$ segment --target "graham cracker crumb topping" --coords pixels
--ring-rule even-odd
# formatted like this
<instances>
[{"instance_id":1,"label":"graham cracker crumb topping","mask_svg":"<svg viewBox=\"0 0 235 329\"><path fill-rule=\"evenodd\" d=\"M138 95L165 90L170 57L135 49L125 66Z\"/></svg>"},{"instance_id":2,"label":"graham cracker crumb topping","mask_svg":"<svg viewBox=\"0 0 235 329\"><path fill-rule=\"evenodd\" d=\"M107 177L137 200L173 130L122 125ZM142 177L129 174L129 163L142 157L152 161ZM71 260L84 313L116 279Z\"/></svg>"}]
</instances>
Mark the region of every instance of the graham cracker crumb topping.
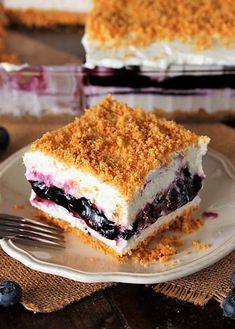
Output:
<instances>
[{"instance_id":1,"label":"graham cracker crumb topping","mask_svg":"<svg viewBox=\"0 0 235 329\"><path fill-rule=\"evenodd\" d=\"M32 144L32 150L36 150L55 158L65 164L70 165L99 177L103 182L110 183L117 188L127 199L132 197L133 193L143 185L145 176L156 167L160 165L167 165L171 159L172 152L181 151L191 145L197 145L199 138L198 136L172 121L157 117L156 115L144 112L140 107L134 110L123 103L113 100L111 96L107 96L101 103L85 111L85 114L80 118L76 118L75 121L56 131L47 133L41 138Z\"/></svg>"},{"instance_id":2,"label":"graham cracker crumb topping","mask_svg":"<svg viewBox=\"0 0 235 329\"><path fill-rule=\"evenodd\" d=\"M145 47L155 41L164 40L169 41L178 40L183 42L192 44L196 50L203 50L212 46L214 42L229 46L234 39L235 33L235 8L233 0L177 0L173 1L169 0L118 0L95 0L93 9L89 17L86 30L90 39L101 43L108 42L110 45L117 46L133 45L139 47Z\"/></svg>"}]
</instances>

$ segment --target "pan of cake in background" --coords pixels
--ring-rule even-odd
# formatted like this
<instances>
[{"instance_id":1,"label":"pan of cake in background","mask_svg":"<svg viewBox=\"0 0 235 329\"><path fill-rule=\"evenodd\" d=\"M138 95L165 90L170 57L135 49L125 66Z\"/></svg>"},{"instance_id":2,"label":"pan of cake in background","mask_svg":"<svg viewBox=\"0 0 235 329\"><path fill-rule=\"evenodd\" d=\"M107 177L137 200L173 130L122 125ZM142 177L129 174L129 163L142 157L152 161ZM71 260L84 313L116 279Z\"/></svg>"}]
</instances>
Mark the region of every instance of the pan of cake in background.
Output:
<instances>
[{"instance_id":1,"label":"pan of cake in background","mask_svg":"<svg viewBox=\"0 0 235 329\"><path fill-rule=\"evenodd\" d=\"M56 65L32 65L30 56L21 56L17 63L27 62L30 64L11 66L8 62L17 62L16 55L4 52L0 57L2 63L0 67L0 94L1 100L0 115L41 117L67 114L72 116L81 114L83 108L88 108L98 102L107 94L113 94L115 98L126 103L132 107L142 107L146 110L173 119L191 121L215 121L233 119L235 115L235 70L234 41L235 9L231 8L228 0L208 4L202 0L196 2L180 1L144 1L132 0L127 3L123 1L103 0L86 3L85 8L78 0L76 13L86 13L83 17L86 22L85 34L82 40L86 57L84 65L80 64L76 56L61 57L40 47L35 50L35 56L45 58L43 64L49 64L54 59ZM53 4L49 1L46 6L39 1L34 1L33 7L26 1L22 2L6 0L4 2L6 13L11 22L37 27L54 27L62 24L68 26L79 24L84 22L72 19L69 1L64 5L59 1ZM53 11L54 15L49 22L46 17ZM62 22L59 17L67 17L67 21ZM17 45L18 36L14 36L14 44ZM4 44L5 33L2 33L1 39ZM36 49L36 42L31 48ZM78 35L77 42L81 43ZM74 29L69 33L76 33Z\"/></svg>"}]
</instances>

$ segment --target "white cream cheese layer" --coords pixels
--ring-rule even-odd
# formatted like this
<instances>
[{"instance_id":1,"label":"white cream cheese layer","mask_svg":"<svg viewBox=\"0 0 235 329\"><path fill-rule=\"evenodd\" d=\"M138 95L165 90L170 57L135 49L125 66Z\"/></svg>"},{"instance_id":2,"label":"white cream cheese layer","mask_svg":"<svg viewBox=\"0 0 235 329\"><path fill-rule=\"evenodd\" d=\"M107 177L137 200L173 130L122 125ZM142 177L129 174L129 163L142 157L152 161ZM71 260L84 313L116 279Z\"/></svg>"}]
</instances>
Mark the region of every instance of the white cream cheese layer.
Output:
<instances>
[{"instance_id":1,"label":"white cream cheese layer","mask_svg":"<svg viewBox=\"0 0 235 329\"><path fill-rule=\"evenodd\" d=\"M156 94L151 90L145 90L145 93L141 94L133 93L132 89L127 90L128 88L122 92L119 93L118 91L111 88L102 87L102 92L100 87L97 88L97 92L96 94L93 86L94 94L88 94L87 100L88 102L88 108L93 106L100 102L106 94L111 94L119 101L125 103L132 108L139 107L144 108L148 112L153 112L157 110L164 111L165 113L170 114L177 112L179 114L194 114L196 117L200 110L204 110L208 114L214 115L219 111L227 112L225 111L233 111L235 108L235 97L233 89L229 88L222 89L203 94L196 95L186 94L186 93L182 96L178 94L168 95L170 94ZM114 93L110 90L114 90Z\"/></svg>"},{"instance_id":2,"label":"white cream cheese layer","mask_svg":"<svg viewBox=\"0 0 235 329\"><path fill-rule=\"evenodd\" d=\"M154 42L147 47L141 48L131 45L122 48L112 47L107 43L99 43L89 39L89 37L86 33L82 41L86 52L86 66L89 68L93 68L96 66L101 66L113 68L120 68L131 65L164 70L172 64L183 65L220 65L231 66L235 65L235 58L234 54L235 48L235 43L229 47L225 47L216 43L211 48L201 51L194 50L191 44L183 43L179 41L173 41L169 42L165 41L160 41Z\"/></svg>"},{"instance_id":3,"label":"white cream cheese layer","mask_svg":"<svg viewBox=\"0 0 235 329\"><path fill-rule=\"evenodd\" d=\"M20 9L24 10L29 9L52 10L75 12L79 12L84 13L90 11L92 7L92 0L48 0L44 1L40 0L3 0L3 2L6 8L11 9Z\"/></svg>"},{"instance_id":4,"label":"white cream cheese layer","mask_svg":"<svg viewBox=\"0 0 235 329\"><path fill-rule=\"evenodd\" d=\"M66 114L70 115L74 115L75 111L70 104L73 104L74 98L72 95L68 95L64 94L60 95L53 95L41 94L36 92L30 91L32 92L17 90L12 90L8 85L0 87L0 115L7 115L19 117L23 117L26 115L30 115L36 117L40 117L46 115L62 115ZM80 114L78 111L76 114Z\"/></svg>"},{"instance_id":5,"label":"white cream cheese layer","mask_svg":"<svg viewBox=\"0 0 235 329\"><path fill-rule=\"evenodd\" d=\"M187 204L173 212L165 216L160 217L156 222L140 232L139 236L134 236L128 240L121 239L117 240L111 240L104 237L93 229L89 228L83 220L75 217L69 212L64 208L55 204L51 203L49 206L47 202L37 202L35 199L35 194L33 191L31 197L31 202L33 206L43 211L51 216L55 218L61 219L69 223L73 227L80 229L82 231L103 242L108 246L112 248L115 252L121 255L125 254L129 251L136 248L139 243L146 238L156 231L161 225L167 224L174 220L179 216L186 210L192 208L197 208L200 202L199 196Z\"/></svg>"},{"instance_id":6,"label":"white cream cheese layer","mask_svg":"<svg viewBox=\"0 0 235 329\"><path fill-rule=\"evenodd\" d=\"M62 189L67 193L77 198L85 197L99 209L104 212L105 216L110 220L116 223L124 225L126 227L133 223L138 212L143 209L146 204L153 201L157 193L164 192L171 184L180 170L187 165L192 174L203 175L202 164L202 156L206 153L207 145L201 140L198 146L192 146L181 152L172 154L172 160L168 166L158 167L148 173L141 188L134 193L132 200L128 201L125 198L116 187L102 181L98 178L89 173L82 171L77 168L63 164L57 160L38 151L33 151L27 152L24 156L24 163L26 167L26 179L36 181L44 181L46 185L50 186L54 185Z\"/></svg>"}]
</instances>

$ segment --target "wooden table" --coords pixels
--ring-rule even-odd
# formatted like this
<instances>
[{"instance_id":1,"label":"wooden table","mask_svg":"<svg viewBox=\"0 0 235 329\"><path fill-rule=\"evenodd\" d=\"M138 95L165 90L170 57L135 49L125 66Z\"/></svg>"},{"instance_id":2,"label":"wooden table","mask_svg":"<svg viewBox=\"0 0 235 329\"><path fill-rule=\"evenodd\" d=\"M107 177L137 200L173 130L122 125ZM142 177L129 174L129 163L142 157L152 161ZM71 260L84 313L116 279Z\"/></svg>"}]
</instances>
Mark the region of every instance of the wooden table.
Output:
<instances>
[{"instance_id":1,"label":"wooden table","mask_svg":"<svg viewBox=\"0 0 235 329\"><path fill-rule=\"evenodd\" d=\"M0 308L0 329L71 329L75 328L84 329L119 329L123 328L140 329L191 329L211 328L220 329L235 328L235 322L227 318L223 317L222 310L217 302L212 301L203 307L195 306L191 304L165 297L162 295L154 293L151 289L141 285L121 284L95 294L71 305L60 311L48 314L35 314L26 310L20 305L9 308ZM60 54L57 58L57 63L63 62L66 54L70 54L75 61L79 61L83 54L79 39L82 35L81 30L57 31L26 31L23 29L16 31L21 33L22 40L26 37L32 38L36 41L41 41L35 46L45 50L49 47L51 52L51 56L49 62L53 65L53 49L59 50ZM35 64L40 62L40 64L45 64L45 58L39 58L36 54L37 51L27 54L30 61ZM12 49L16 50L16 45L14 41L17 36L13 30L9 43ZM21 48L21 54L25 57L25 51Z\"/></svg>"},{"instance_id":2,"label":"wooden table","mask_svg":"<svg viewBox=\"0 0 235 329\"><path fill-rule=\"evenodd\" d=\"M222 311L217 302L209 302L206 306L202 307L195 306L191 304L168 298L156 293L142 285L121 284L116 286L95 294L71 305L60 311L48 314L34 314L24 309L19 305L6 309L0 308L0 328L5 329L104 329L189 329L222 329L234 328L235 324L234 321L222 316Z\"/></svg>"}]
</instances>

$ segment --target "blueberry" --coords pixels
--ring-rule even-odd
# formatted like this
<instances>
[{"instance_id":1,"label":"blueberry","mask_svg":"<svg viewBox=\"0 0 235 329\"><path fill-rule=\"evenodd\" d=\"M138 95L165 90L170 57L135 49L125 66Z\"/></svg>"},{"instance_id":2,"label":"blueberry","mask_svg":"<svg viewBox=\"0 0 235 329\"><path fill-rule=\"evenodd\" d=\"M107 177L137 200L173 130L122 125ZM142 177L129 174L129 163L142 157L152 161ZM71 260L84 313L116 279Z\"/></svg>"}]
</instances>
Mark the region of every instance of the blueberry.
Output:
<instances>
[{"instance_id":1,"label":"blueberry","mask_svg":"<svg viewBox=\"0 0 235 329\"><path fill-rule=\"evenodd\" d=\"M10 139L8 131L3 127L0 127L0 152L5 150L9 144Z\"/></svg>"},{"instance_id":2,"label":"blueberry","mask_svg":"<svg viewBox=\"0 0 235 329\"><path fill-rule=\"evenodd\" d=\"M235 268L232 273L231 280L233 285L235 286Z\"/></svg>"},{"instance_id":3,"label":"blueberry","mask_svg":"<svg viewBox=\"0 0 235 329\"><path fill-rule=\"evenodd\" d=\"M189 171L189 168L187 167L185 167L183 171L185 178L189 180L190 178L191 180L191 175Z\"/></svg>"},{"instance_id":4,"label":"blueberry","mask_svg":"<svg viewBox=\"0 0 235 329\"><path fill-rule=\"evenodd\" d=\"M198 192L199 192L202 187L202 180L200 176L196 175L194 175L193 178L191 188L192 196L191 194L191 199L193 199Z\"/></svg>"},{"instance_id":5,"label":"blueberry","mask_svg":"<svg viewBox=\"0 0 235 329\"><path fill-rule=\"evenodd\" d=\"M170 211L172 211L176 210L179 206L181 199L180 201L180 196L176 189L177 188L173 188L168 192L167 199L167 206Z\"/></svg>"},{"instance_id":6,"label":"blueberry","mask_svg":"<svg viewBox=\"0 0 235 329\"><path fill-rule=\"evenodd\" d=\"M235 294L233 293L231 294L225 298L224 302L223 303L223 307L224 315L230 318L235 319Z\"/></svg>"},{"instance_id":7,"label":"blueberry","mask_svg":"<svg viewBox=\"0 0 235 329\"><path fill-rule=\"evenodd\" d=\"M185 180L179 179L178 179L176 183L178 191L179 191L180 197L180 204L181 206L187 203L189 198L188 197L189 192L187 187L186 184Z\"/></svg>"},{"instance_id":8,"label":"blueberry","mask_svg":"<svg viewBox=\"0 0 235 329\"><path fill-rule=\"evenodd\" d=\"M0 283L0 306L2 306L6 307L11 306L19 302L22 296L22 290L18 283L11 281L4 281Z\"/></svg>"}]
</instances>

